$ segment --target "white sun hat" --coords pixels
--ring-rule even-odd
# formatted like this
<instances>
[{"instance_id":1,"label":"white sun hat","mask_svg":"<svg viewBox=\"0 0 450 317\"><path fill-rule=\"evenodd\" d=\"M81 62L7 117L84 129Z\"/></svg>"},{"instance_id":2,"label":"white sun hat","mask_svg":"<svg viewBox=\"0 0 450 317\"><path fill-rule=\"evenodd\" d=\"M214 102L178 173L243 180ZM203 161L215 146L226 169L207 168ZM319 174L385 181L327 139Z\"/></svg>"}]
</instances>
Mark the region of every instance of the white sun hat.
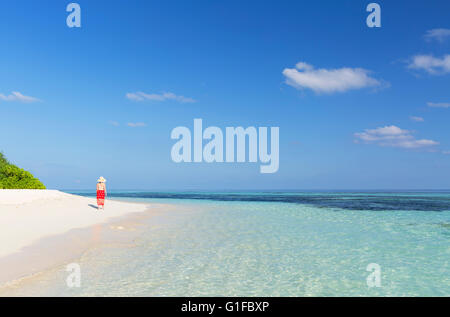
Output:
<instances>
[{"instance_id":1,"label":"white sun hat","mask_svg":"<svg viewBox=\"0 0 450 317\"><path fill-rule=\"evenodd\" d=\"M106 179L105 178L101 176L97 181L97 182L101 183L105 183L106 181Z\"/></svg>"}]
</instances>

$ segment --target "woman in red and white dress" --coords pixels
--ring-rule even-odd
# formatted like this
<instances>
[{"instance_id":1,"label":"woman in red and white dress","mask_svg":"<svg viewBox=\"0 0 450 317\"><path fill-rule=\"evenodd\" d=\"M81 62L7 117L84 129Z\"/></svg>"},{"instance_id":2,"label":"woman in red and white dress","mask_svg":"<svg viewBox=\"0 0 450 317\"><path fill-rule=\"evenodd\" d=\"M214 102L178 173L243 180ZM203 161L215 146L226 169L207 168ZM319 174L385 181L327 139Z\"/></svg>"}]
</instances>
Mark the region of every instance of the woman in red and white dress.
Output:
<instances>
[{"instance_id":1,"label":"woman in red and white dress","mask_svg":"<svg viewBox=\"0 0 450 317\"><path fill-rule=\"evenodd\" d=\"M106 195L106 182L105 178L101 177L97 180L97 201L98 209L103 209L104 211L104 206Z\"/></svg>"}]
</instances>

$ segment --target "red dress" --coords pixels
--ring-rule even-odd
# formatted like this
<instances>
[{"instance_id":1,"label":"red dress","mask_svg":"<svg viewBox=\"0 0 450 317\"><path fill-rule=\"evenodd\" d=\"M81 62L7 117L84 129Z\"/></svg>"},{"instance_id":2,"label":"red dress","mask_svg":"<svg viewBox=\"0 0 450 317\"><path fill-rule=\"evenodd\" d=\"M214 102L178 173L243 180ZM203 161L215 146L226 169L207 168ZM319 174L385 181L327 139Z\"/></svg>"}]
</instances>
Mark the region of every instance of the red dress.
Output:
<instances>
[{"instance_id":1,"label":"red dress","mask_svg":"<svg viewBox=\"0 0 450 317\"><path fill-rule=\"evenodd\" d=\"M100 206L104 206L105 194L105 190L97 190L97 204Z\"/></svg>"}]
</instances>

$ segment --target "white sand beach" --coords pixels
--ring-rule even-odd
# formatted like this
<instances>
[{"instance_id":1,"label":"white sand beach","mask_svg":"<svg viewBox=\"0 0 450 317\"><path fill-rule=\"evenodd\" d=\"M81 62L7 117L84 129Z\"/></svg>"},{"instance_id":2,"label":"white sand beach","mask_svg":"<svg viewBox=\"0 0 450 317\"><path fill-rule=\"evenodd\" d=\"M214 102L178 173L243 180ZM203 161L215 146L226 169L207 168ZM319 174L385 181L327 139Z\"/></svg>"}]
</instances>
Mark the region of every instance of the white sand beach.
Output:
<instances>
[{"instance_id":1,"label":"white sand beach","mask_svg":"<svg viewBox=\"0 0 450 317\"><path fill-rule=\"evenodd\" d=\"M144 204L131 203L107 200L105 211L96 209L96 199L73 195L54 190L0 190L0 258L19 252L25 247L31 245L45 237L65 233L72 229L88 227L97 224L107 222L113 218L123 216L132 213L145 211L148 207Z\"/></svg>"},{"instance_id":2,"label":"white sand beach","mask_svg":"<svg viewBox=\"0 0 450 317\"><path fill-rule=\"evenodd\" d=\"M54 190L0 190L0 296L25 296L30 295L28 287L49 272L66 268L67 264L80 261L86 253L95 252L103 247L122 246L134 246L136 240L142 233L142 222L174 210L174 206L168 204L154 203L133 203L106 199L104 211L97 209L96 199L73 195ZM38 289L32 296L41 294Z\"/></svg>"}]
</instances>

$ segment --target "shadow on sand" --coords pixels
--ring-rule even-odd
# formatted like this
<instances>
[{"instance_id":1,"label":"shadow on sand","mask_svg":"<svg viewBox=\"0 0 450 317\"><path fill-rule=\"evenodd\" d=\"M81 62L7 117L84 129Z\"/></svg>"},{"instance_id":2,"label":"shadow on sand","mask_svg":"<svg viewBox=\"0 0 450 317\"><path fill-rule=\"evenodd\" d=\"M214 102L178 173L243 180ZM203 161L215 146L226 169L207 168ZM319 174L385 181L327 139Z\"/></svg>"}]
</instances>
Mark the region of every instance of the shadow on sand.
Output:
<instances>
[{"instance_id":1,"label":"shadow on sand","mask_svg":"<svg viewBox=\"0 0 450 317\"><path fill-rule=\"evenodd\" d=\"M98 206L91 204L89 204L87 205L95 209L99 209Z\"/></svg>"}]
</instances>

